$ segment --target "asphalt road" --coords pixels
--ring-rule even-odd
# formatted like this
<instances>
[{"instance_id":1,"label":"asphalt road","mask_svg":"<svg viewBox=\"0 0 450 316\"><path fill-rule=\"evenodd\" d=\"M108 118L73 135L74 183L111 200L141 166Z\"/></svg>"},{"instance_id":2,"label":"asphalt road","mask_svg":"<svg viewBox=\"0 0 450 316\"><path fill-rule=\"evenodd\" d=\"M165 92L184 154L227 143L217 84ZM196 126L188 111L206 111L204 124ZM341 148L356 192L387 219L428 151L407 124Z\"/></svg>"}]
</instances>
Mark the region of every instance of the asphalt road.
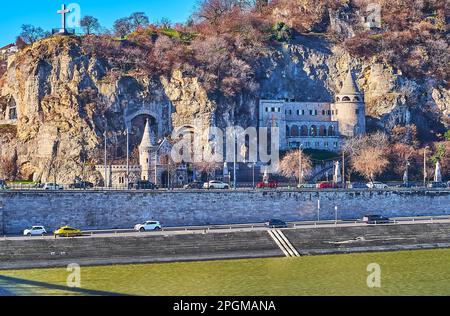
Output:
<instances>
[{"instance_id":1,"label":"asphalt road","mask_svg":"<svg viewBox=\"0 0 450 316\"><path fill-rule=\"evenodd\" d=\"M164 236L169 235L197 234L235 232L266 231L270 229L263 223L255 223L251 224L227 225L184 227L169 227L165 228L161 231L147 232L142 233L129 229L107 230L83 231L83 235L75 238L94 238L135 237L139 236L143 237L155 235L160 235ZM356 220L354 221L338 221L302 222L289 222L289 227L285 229L316 229L334 227L349 227L368 226L361 221ZM407 225L437 223L450 223L450 216L437 216L435 217L411 217L391 218L392 222L389 224L378 224L381 225ZM23 236L5 236L0 238L0 241L5 240L23 240L48 239L56 238L51 234L47 236L35 236L31 237Z\"/></svg>"}]
</instances>

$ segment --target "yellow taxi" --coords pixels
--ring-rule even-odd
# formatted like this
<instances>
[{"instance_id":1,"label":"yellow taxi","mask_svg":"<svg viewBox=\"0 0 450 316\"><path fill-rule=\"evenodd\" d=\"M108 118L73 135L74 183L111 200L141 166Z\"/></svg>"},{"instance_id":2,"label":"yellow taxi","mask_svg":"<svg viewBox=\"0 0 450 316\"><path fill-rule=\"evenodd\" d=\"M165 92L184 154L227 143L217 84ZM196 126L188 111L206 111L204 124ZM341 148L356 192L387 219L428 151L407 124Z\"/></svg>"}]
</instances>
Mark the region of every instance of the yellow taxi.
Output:
<instances>
[{"instance_id":1,"label":"yellow taxi","mask_svg":"<svg viewBox=\"0 0 450 316\"><path fill-rule=\"evenodd\" d=\"M72 237L81 236L82 234L81 230L67 226L64 226L55 231L54 232L55 237L59 236L64 237Z\"/></svg>"}]
</instances>

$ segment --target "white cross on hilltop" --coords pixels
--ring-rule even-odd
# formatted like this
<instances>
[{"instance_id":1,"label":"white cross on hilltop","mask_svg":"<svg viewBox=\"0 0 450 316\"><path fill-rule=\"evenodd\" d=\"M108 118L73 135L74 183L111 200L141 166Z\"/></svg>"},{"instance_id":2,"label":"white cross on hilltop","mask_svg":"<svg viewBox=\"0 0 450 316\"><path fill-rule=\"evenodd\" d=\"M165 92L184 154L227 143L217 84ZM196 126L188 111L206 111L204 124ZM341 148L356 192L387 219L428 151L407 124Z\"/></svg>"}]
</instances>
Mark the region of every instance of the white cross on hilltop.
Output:
<instances>
[{"instance_id":1,"label":"white cross on hilltop","mask_svg":"<svg viewBox=\"0 0 450 316\"><path fill-rule=\"evenodd\" d=\"M62 25L62 26L60 30L60 34L61 33L65 34L66 32L66 13L70 13L70 10L66 9L66 5L64 4L62 4L62 6L61 10L58 10L57 13L62 15L61 16L62 20L61 19Z\"/></svg>"}]
</instances>

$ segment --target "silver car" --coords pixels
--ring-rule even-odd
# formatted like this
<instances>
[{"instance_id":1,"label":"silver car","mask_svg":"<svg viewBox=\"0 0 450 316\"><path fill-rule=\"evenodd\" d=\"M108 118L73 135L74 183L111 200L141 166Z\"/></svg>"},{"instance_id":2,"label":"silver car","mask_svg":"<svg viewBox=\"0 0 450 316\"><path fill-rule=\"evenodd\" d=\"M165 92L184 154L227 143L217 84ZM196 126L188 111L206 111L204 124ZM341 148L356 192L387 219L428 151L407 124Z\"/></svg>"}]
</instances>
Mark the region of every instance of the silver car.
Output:
<instances>
[{"instance_id":1,"label":"silver car","mask_svg":"<svg viewBox=\"0 0 450 316\"><path fill-rule=\"evenodd\" d=\"M24 230L23 233L24 236L45 236L47 233L46 229L42 226L34 226L32 227Z\"/></svg>"}]
</instances>

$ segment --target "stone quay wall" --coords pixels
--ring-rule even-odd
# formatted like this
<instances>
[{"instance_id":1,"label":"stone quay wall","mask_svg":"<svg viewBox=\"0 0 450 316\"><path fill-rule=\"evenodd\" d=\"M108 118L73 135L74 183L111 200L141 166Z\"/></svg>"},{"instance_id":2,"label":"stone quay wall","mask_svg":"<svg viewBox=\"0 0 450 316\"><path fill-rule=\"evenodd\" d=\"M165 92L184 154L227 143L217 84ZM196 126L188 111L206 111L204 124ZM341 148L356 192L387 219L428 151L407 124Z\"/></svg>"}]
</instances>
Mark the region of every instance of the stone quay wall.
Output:
<instances>
[{"instance_id":1,"label":"stone quay wall","mask_svg":"<svg viewBox=\"0 0 450 316\"><path fill-rule=\"evenodd\" d=\"M188 191L158 192L124 191L65 191L57 192L35 191L0 191L0 234L15 234L32 225L44 225L50 231L64 225L71 225L85 230L131 228L136 224L148 220L159 220L165 226L177 226L231 224L263 222L273 217L288 221L317 220L318 214L318 200L320 200L320 219L334 219L336 205L339 219L355 219L367 214L378 214L391 217L402 216L450 215L450 190L373 190L326 190L320 191L314 190L292 191L277 190L275 191Z\"/></svg>"}]
</instances>

